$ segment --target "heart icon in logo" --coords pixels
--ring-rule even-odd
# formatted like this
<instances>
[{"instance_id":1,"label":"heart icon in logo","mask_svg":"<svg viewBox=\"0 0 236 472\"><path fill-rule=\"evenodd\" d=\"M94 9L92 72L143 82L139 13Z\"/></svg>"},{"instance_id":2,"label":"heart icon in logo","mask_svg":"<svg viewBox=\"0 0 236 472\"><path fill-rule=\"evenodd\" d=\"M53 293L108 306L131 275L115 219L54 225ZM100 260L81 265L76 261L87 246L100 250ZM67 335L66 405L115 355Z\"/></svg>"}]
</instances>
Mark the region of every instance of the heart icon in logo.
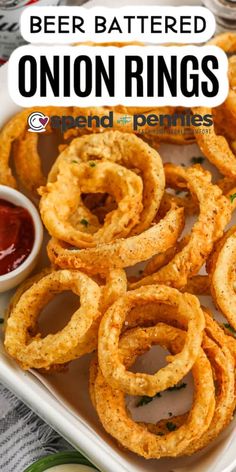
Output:
<instances>
[{"instance_id":1,"label":"heart icon in logo","mask_svg":"<svg viewBox=\"0 0 236 472\"><path fill-rule=\"evenodd\" d=\"M49 117L45 116L46 117L41 117L40 116L39 121L42 125L42 126L46 127L47 123L48 125Z\"/></svg>"},{"instance_id":2,"label":"heart icon in logo","mask_svg":"<svg viewBox=\"0 0 236 472\"><path fill-rule=\"evenodd\" d=\"M28 118L28 124L29 126L28 131L31 132L42 133L46 131L46 127L49 121L49 117L44 115L42 112L35 111L29 115Z\"/></svg>"}]
</instances>

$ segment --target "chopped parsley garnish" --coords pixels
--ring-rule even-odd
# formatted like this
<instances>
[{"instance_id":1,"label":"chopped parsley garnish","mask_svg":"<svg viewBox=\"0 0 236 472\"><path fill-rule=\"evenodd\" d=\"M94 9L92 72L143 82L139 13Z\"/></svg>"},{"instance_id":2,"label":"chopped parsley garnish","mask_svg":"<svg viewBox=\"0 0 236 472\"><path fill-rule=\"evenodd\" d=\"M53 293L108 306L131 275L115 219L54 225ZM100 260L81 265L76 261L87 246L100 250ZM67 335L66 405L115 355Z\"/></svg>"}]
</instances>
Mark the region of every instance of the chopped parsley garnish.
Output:
<instances>
[{"instance_id":1,"label":"chopped parsley garnish","mask_svg":"<svg viewBox=\"0 0 236 472\"><path fill-rule=\"evenodd\" d=\"M77 164L78 164L78 161L74 160L73 160L70 162Z\"/></svg>"},{"instance_id":2,"label":"chopped parsley garnish","mask_svg":"<svg viewBox=\"0 0 236 472\"><path fill-rule=\"evenodd\" d=\"M93 161L90 161L89 164L90 167L95 167L96 165L97 164Z\"/></svg>"},{"instance_id":3,"label":"chopped parsley garnish","mask_svg":"<svg viewBox=\"0 0 236 472\"><path fill-rule=\"evenodd\" d=\"M233 202L236 197L236 193L233 194L229 196L231 204L232 202L233 204Z\"/></svg>"},{"instance_id":4,"label":"chopped parsley garnish","mask_svg":"<svg viewBox=\"0 0 236 472\"><path fill-rule=\"evenodd\" d=\"M183 190L175 190L175 194L178 195L183 193Z\"/></svg>"},{"instance_id":5,"label":"chopped parsley garnish","mask_svg":"<svg viewBox=\"0 0 236 472\"><path fill-rule=\"evenodd\" d=\"M176 391L180 390L184 388L186 388L187 384L185 383L181 383L180 385L176 385L172 387L170 387L166 390L171 391Z\"/></svg>"},{"instance_id":6,"label":"chopped parsley garnish","mask_svg":"<svg viewBox=\"0 0 236 472\"><path fill-rule=\"evenodd\" d=\"M89 223L86 219L85 220L84 218L80 220L80 223L86 227L88 227Z\"/></svg>"},{"instance_id":7,"label":"chopped parsley garnish","mask_svg":"<svg viewBox=\"0 0 236 472\"><path fill-rule=\"evenodd\" d=\"M198 157L193 157L191 158L191 162L194 164L202 164L204 161L205 160L204 157L200 156Z\"/></svg>"},{"instance_id":8,"label":"chopped parsley garnish","mask_svg":"<svg viewBox=\"0 0 236 472\"><path fill-rule=\"evenodd\" d=\"M224 323L224 327L229 330L233 335L234 333L234 337L236 335L236 331L230 324L226 323Z\"/></svg>"},{"instance_id":9,"label":"chopped parsley garnish","mask_svg":"<svg viewBox=\"0 0 236 472\"><path fill-rule=\"evenodd\" d=\"M166 425L167 429L171 432L171 431L175 431L177 428L176 424L175 424L172 422L167 422Z\"/></svg>"},{"instance_id":10,"label":"chopped parsley garnish","mask_svg":"<svg viewBox=\"0 0 236 472\"><path fill-rule=\"evenodd\" d=\"M152 397L146 396L142 396L136 405L136 407L140 407L145 405L151 402L152 402L152 400L156 398L160 398L161 397L161 393L157 393L156 395Z\"/></svg>"}]
</instances>

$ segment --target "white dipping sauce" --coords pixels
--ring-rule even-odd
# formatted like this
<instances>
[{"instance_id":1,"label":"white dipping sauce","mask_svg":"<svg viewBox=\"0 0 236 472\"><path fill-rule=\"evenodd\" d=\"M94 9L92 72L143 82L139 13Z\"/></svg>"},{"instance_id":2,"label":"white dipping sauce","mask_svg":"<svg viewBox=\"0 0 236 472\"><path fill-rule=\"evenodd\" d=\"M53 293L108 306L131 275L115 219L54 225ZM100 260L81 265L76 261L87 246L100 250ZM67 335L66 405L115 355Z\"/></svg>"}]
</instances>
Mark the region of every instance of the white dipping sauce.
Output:
<instances>
[{"instance_id":1,"label":"white dipping sauce","mask_svg":"<svg viewBox=\"0 0 236 472\"><path fill-rule=\"evenodd\" d=\"M91 467L80 464L62 464L64 465L60 465L46 469L50 472L95 472L95 469L91 468Z\"/></svg>"}]
</instances>

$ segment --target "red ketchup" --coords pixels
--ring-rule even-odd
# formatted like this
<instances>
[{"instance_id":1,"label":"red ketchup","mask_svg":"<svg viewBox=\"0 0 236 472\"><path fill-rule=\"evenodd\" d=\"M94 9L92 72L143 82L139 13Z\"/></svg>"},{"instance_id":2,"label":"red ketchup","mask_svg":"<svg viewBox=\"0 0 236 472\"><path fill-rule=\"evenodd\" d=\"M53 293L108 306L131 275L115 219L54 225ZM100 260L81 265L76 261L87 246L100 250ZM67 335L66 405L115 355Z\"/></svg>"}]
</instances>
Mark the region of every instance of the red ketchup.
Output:
<instances>
[{"instance_id":1,"label":"red ketchup","mask_svg":"<svg viewBox=\"0 0 236 472\"><path fill-rule=\"evenodd\" d=\"M25 261L32 250L34 242L35 236L34 224L31 216L27 209L13 204L7 201L0 199L0 275L6 274L14 270Z\"/></svg>"}]
</instances>

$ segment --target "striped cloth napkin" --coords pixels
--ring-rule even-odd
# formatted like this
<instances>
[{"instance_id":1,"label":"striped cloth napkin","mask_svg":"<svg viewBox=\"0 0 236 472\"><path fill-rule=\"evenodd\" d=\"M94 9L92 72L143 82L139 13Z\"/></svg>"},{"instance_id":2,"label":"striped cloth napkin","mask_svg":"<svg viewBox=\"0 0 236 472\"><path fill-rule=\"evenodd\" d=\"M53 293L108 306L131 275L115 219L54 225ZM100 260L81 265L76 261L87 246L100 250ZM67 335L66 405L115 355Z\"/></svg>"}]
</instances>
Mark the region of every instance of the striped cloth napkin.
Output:
<instances>
[{"instance_id":1,"label":"striped cloth napkin","mask_svg":"<svg viewBox=\"0 0 236 472\"><path fill-rule=\"evenodd\" d=\"M72 450L72 447L52 429L2 385L0 383L0 472L23 472L27 467L40 458L53 453L68 450Z\"/></svg>"}]
</instances>

